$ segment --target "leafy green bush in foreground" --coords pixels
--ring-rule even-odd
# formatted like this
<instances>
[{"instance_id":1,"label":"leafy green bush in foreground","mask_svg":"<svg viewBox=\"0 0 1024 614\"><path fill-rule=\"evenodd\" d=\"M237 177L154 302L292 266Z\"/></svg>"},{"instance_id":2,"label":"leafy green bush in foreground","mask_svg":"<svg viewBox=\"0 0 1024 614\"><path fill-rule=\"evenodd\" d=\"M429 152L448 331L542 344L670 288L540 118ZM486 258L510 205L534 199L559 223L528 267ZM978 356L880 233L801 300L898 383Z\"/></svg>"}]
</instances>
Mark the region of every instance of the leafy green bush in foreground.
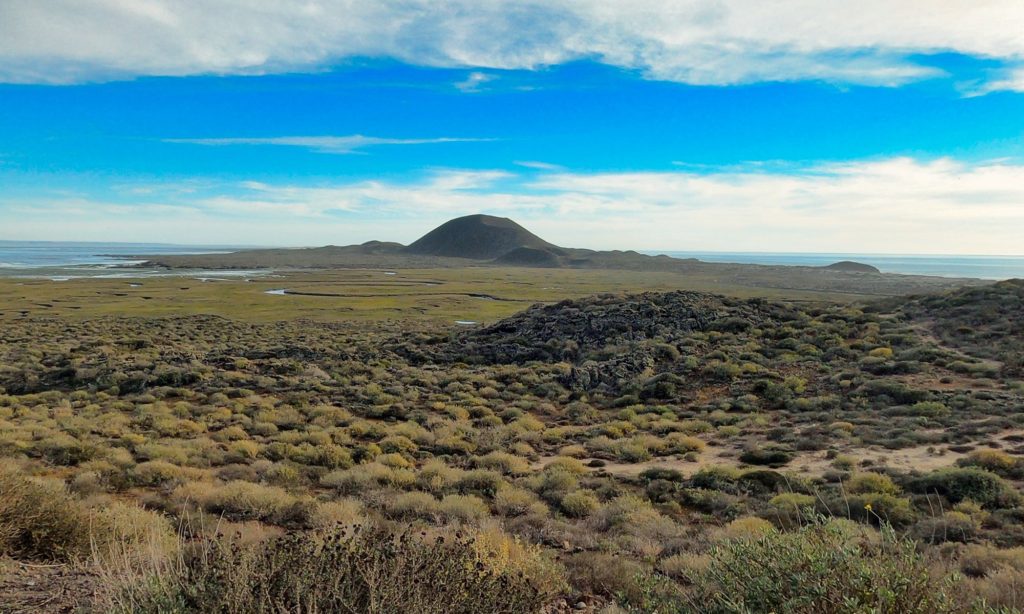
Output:
<instances>
[{"instance_id":1,"label":"leafy green bush in foreground","mask_svg":"<svg viewBox=\"0 0 1024 614\"><path fill-rule=\"evenodd\" d=\"M674 595L657 581L648 579L645 597L632 604L634 612L738 614L773 612L779 614L934 614L960 612L996 612L978 604L964 604L954 594L954 577L934 574L911 540L897 537L891 528L883 525L881 541L844 520L815 521L795 532L784 533L769 528L756 535L726 541L711 551L708 565L693 577L694 592L685 598Z\"/></svg>"}]
</instances>

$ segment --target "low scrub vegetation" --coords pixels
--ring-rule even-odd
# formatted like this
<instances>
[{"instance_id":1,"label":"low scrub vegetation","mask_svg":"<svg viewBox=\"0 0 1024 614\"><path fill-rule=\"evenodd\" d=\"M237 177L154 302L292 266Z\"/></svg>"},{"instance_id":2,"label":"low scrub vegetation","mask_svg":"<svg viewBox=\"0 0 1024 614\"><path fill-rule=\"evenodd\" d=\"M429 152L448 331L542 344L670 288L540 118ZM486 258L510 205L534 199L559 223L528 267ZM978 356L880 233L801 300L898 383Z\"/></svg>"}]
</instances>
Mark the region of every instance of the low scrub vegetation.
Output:
<instances>
[{"instance_id":1,"label":"low scrub vegetation","mask_svg":"<svg viewBox=\"0 0 1024 614\"><path fill-rule=\"evenodd\" d=\"M992 301L971 290L941 298L868 305L791 303L680 292L632 296L606 295L536 307L487 327L462 332L421 321L255 324L200 315L168 318L19 319L0 328L0 553L15 560L98 566L106 606L122 612L250 612L309 611L526 612L585 604L641 612L975 612L988 607L1021 608L1010 591L1022 581L1024 394L1004 351L973 354L982 333L933 337L931 316L956 303L954 318L983 328ZM1018 335L999 315L993 327Z\"/></svg>"}]
</instances>

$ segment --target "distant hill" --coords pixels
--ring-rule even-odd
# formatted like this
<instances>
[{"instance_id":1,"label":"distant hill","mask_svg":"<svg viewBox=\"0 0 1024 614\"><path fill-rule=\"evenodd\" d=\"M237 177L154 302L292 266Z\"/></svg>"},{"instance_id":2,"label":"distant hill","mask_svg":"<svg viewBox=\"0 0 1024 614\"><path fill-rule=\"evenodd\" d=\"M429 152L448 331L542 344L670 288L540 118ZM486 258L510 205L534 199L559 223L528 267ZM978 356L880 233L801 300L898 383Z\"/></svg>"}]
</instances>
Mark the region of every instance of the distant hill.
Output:
<instances>
[{"instance_id":1,"label":"distant hill","mask_svg":"<svg viewBox=\"0 0 1024 614\"><path fill-rule=\"evenodd\" d=\"M478 214L458 218L448 221L420 238L404 250L408 253L422 255L488 260L498 259L523 248L534 251L521 253L519 257L532 261L556 259L566 251L543 240L510 219Z\"/></svg>"},{"instance_id":2,"label":"distant hill","mask_svg":"<svg viewBox=\"0 0 1024 614\"><path fill-rule=\"evenodd\" d=\"M546 249L521 246L510 251L495 259L494 264L500 265L534 267L543 268L554 268L563 266L562 259L554 252Z\"/></svg>"},{"instance_id":3,"label":"distant hill","mask_svg":"<svg viewBox=\"0 0 1024 614\"><path fill-rule=\"evenodd\" d=\"M829 270L849 272L870 273L880 274L882 272L879 269L871 265L866 264L853 261L841 261L822 267Z\"/></svg>"},{"instance_id":4,"label":"distant hill","mask_svg":"<svg viewBox=\"0 0 1024 614\"><path fill-rule=\"evenodd\" d=\"M677 274L719 287L765 288L874 296L915 294L984 283L980 280L884 274L869 265L846 261L823 267L710 263L690 258L682 259L664 255L652 256L629 250L600 251L559 246L542 239L511 219L479 214L453 219L432 230L408 246L393 242L371 241L358 245L294 249L260 249L221 254L180 255L132 255L131 259L144 260L146 266L199 270L218 269L252 270L261 269L326 269L345 268L393 270L397 269L483 267L487 266L630 271Z\"/></svg>"}]
</instances>

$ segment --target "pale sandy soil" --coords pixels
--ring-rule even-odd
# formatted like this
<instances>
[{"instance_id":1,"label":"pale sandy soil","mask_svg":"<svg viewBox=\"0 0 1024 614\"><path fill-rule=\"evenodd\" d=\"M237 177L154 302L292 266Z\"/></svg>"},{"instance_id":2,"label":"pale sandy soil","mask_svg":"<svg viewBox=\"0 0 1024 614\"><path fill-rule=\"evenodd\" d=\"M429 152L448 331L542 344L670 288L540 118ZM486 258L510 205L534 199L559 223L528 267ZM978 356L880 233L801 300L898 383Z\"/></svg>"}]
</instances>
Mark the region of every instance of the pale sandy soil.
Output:
<instances>
[{"instance_id":1,"label":"pale sandy soil","mask_svg":"<svg viewBox=\"0 0 1024 614\"><path fill-rule=\"evenodd\" d=\"M869 460L873 466L884 466L904 472L917 471L926 472L954 465L967 454L949 449L948 444L924 444L916 446L892 450L876 446L862 447L849 447L840 451L844 455L852 457L858 462ZM716 465L737 467L743 465L738 460L739 450L733 446L709 446L692 462L679 457L663 457L637 463L606 461L603 467L586 469L592 472L603 471L615 476L634 477L649 469L658 468L675 470L687 477L691 476L703 467ZM832 468L832 461L827 459L824 451L798 453L793 461L778 470L809 477L819 477ZM975 441L968 444L980 448L1010 449L1018 446L1020 442L1006 441L1007 437L1024 437L1024 429L1007 429L984 436L984 440ZM534 469L540 469L558 457L545 455L532 464ZM592 458L581 458L584 464L589 463Z\"/></svg>"}]
</instances>

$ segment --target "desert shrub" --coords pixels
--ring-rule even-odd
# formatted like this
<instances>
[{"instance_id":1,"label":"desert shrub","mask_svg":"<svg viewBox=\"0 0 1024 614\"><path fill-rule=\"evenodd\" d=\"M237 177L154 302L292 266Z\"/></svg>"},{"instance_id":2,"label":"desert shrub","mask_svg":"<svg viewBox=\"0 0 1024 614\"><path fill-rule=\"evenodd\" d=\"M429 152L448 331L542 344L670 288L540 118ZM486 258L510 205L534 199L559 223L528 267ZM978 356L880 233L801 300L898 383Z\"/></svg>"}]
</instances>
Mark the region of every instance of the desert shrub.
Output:
<instances>
[{"instance_id":1,"label":"desert shrub","mask_svg":"<svg viewBox=\"0 0 1024 614\"><path fill-rule=\"evenodd\" d=\"M973 450L965 458L958 460L958 465L965 467L978 467L1006 478L1021 478L1022 466L1018 459L1003 451L990 449Z\"/></svg>"},{"instance_id":2,"label":"desert shrub","mask_svg":"<svg viewBox=\"0 0 1024 614\"><path fill-rule=\"evenodd\" d=\"M173 553L179 546L178 536L170 520L162 515L135 505L118 501L105 501L92 509L90 524L91 556L97 561L101 562L115 558L146 557L154 553Z\"/></svg>"},{"instance_id":3,"label":"desert shrub","mask_svg":"<svg viewBox=\"0 0 1024 614\"><path fill-rule=\"evenodd\" d=\"M898 494L900 490L898 486L886 475L873 472L857 472L849 481L846 486L848 491L855 494L874 493L878 493L894 495Z\"/></svg>"},{"instance_id":4,"label":"desert shrub","mask_svg":"<svg viewBox=\"0 0 1024 614\"><path fill-rule=\"evenodd\" d=\"M130 471L130 479L133 483L144 486L159 486L171 483L179 483L184 481L201 479L203 472L192 468L180 467L172 463L160 460L154 460L138 464Z\"/></svg>"},{"instance_id":5,"label":"desert shrub","mask_svg":"<svg viewBox=\"0 0 1024 614\"><path fill-rule=\"evenodd\" d=\"M1020 547L1001 549L986 545L976 544L970 544L963 546L959 546L955 552L958 566L960 570L965 576L975 578L988 576L1003 568L1024 571L1024 548Z\"/></svg>"},{"instance_id":6,"label":"desert shrub","mask_svg":"<svg viewBox=\"0 0 1024 614\"><path fill-rule=\"evenodd\" d=\"M779 508L789 511L807 508L813 508L817 500L813 495L809 495L791 492L778 494L770 500L770 504Z\"/></svg>"},{"instance_id":7,"label":"desert shrub","mask_svg":"<svg viewBox=\"0 0 1024 614\"><path fill-rule=\"evenodd\" d=\"M346 469L352 467L354 460L349 450L344 447L332 444L324 444L316 446L316 451L315 464L331 469Z\"/></svg>"},{"instance_id":8,"label":"desert shrub","mask_svg":"<svg viewBox=\"0 0 1024 614\"><path fill-rule=\"evenodd\" d=\"M798 485L798 480L791 480L790 478L772 470L750 470L742 473L737 480L737 484L742 487L744 491L756 494L769 494L789 490Z\"/></svg>"},{"instance_id":9,"label":"desert shrub","mask_svg":"<svg viewBox=\"0 0 1024 614\"><path fill-rule=\"evenodd\" d=\"M940 516L925 518L912 527L911 533L916 539L931 543L958 542L967 542L972 540L976 535L980 527L976 520L964 513L956 511L947 511Z\"/></svg>"},{"instance_id":10,"label":"desert shrub","mask_svg":"<svg viewBox=\"0 0 1024 614\"><path fill-rule=\"evenodd\" d=\"M737 481L743 473L737 468L721 465L709 465L696 472L691 479L691 485L696 488L713 490L730 491L734 489Z\"/></svg>"},{"instance_id":11,"label":"desert shrub","mask_svg":"<svg viewBox=\"0 0 1024 614\"><path fill-rule=\"evenodd\" d=\"M233 481L220 486L214 486L199 494L197 498L199 504L209 512L222 515L230 520L242 521L247 520L260 520L272 522L279 522L287 515L289 510L296 502L296 498L281 488L242 481Z\"/></svg>"},{"instance_id":12,"label":"desert shrub","mask_svg":"<svg viewBox=\"0 0 1024 614\"><path fill-rule=\"evenodd\" d=\"M601 552L583 552L568 558L565 563L570 585L583 592L635 602L642 600L644 593L637 579L644 575L644 568L638 563L623 557Z\"/></svg>"},{"instance_id":13,"label":"desert shrub","mask_svg":"<svg viewBox=\"0 0 1024 614\"><path fill-rule=\"evenodd\" d=\"M478 469L465 472L459 477L455 485L459 492L465 494L476 494L488 498L493 498L498 491L505 485L505 481L500 473L494 471L482 469Z\"/></svg>"},{"instance_id":14,"label":"desert shrub","mask_svg":"<svg viewBox=\"0 0 1024 614\"><path fill-rule=\"evenodd\" d=\"M948 414L950 410L946 405L940 402L932 401L920 401L908 407L906 413L910 415L930 417L940 417Z\"/></svg>"},{"instance_id":15,"label":"desert shrub","mask_svg":"<svg viewBox=\"0 0 1024 614\"><path fill-rule=\"evenodd\" d=\"M324 475L321 479L321 484L326 487L335 489L344 494L356 494L374 486L384 486L396 488L405 488L412 485L416 479L416 474L409 469L388 467L379 463L373 462L347 469L333 471Z\"/></svg>"},{"instance_id":16,"label":"desert shrub","mask_svg":"<svg viewBox=\"0 0 1024 614\"><path fill-rule=\"evenodd\" d=\"M892 402L906 404L912 404L927 400L930 393L926 391L911 388L899 381L883 379L876 379L865 383L860 392L866 396L874 397L881 402Z\"/></svg>"},{"instance_id":17,"label":"desert shrub","mask_svg":"<svg viewBox=\"0 0 1024 614\"><path fill-rule=\"evenodd\" d=\"M726 539L737 539L757 536L763 533L774 529L772 523L764 519L752 516L748 516L733 520L723 527L721 531L721 536Z\"/></svg>"},{"instance_id":18,"label":"desert shrub","mask_svg":"<svg viewBox=\"0 0 1024 614\"><path fill-rule=\"evenodd\" d=\"M424 463L416 477L415 481L418 488L431 492L438 493L452 489L455 485L462 473L461 470L450 467L442 461L437 459L432 459Z\"/></svg>"},{"instance_id":19,"label":"desert shrub","mask_svg":"<svg viewBox=\"0 0 1024 614\"><path fill-rule=\"evenodd\" d=\"M84 442L64 434L60 434L41 441L35 446L35 452L53 464L72 466L85 462L97 456L99 452L99 448L94 443Z\"/></svg>"},{"instance_id":20,"label":"desert shrub","mask_svg":"<svg viewBox=\"0 0 1024 614\"><path fill-rule=\"evenodd\" d=\"M663 454L685 454L689 452L700 452L705 448L705 444L701 439L680 433L669 433L663 440L664 445L663 450Z\"/></svg>"},{"instance_id":21,"label":"desert shrub","mask_svg":"<svg viewBox=\"0 0 1024 614\"><path fill-rule=\"evenodd\" d=\"M686 488L680 492L680 502L702 512L713 515L718 518L726 520L736 518L747 508L740 496L713 489L697 488Z\"/></svg>"},{"instance_id":22,"label":"desert shrub","mask_svg":"<svg viewBox=\"0 0 1024 614\"><path fill-rule=\"evenodd\" d=\"M887 524L898 527L903 527L912 523L916 518L916 514L908 499L884 493L863 493L830 500L827 505L819 504L819 511L843 517L847 516L851 519L872 524Z\"/></svg>"},{"instance_id":23,"label":"desert shrub","mask_svg":"<svg viewBox=\"0 0 1024 614\"><path fill-rule=\"evenodd\" d=\"M412 467L413 465L406 457L399 453L387 453L378 455L375 459L375 462L390 468L397 469L407 469Z\"/></svg>"},{"instance_id":24,"label":"desert shrub","mask_svg":"<svg viewBox=\"0 0 1024 614\"><path fill-rule=\"evenodd\" d=\"M639 474L640 478L648 482L658 481L658 480L676 483L684 481L684 477L682 473L674 469L662 467L652 467L645 470Z\"/></svg>"},{"instance_id":25,"label":"desert shrub","mask_svg":"<svg viewBox=\"0 0 1024 614\"><path fill-rule=\"evenodd\" d=\"M90 552L89 512L81 502L71 497L61 482L50 480L34 480L18 475L12 468L0 468L0 554L18 558L49 560L68 560L85 556Z\"/></svg>"},{"instance_id":26,"label":"desert shrub","mask_svg":"<svg viewBox=\"0 0 1024 614\"><path fill-rule=\"evenodd\" d=\"M620 495L605 505L596 516L597 526L602 530L610 530L623 527L638 515L643 515L654 510L648 501L634 495Z\"/></svg>"},{"instance_id":27,"label":"desert shrub","mask_svg":"<svg viewBox=\"0 0 1024 614\"><path fill-rule=\"evenodd\" d=\"M842 454L837 454L832 460L832 466L836 469L842 471L848 471L853 470L857 462L855 457Z\"/></svg>"},{"instance_id":28,"label":"desert shrub","mask_svg":"<svg viewBox=\"0 0 1024 614\"><path fill-rule=\"evenodd\" d=\"M326 528L341 525L354 525L363 523L366 519L364 505L359 500L346 498L335 501L320 502L309 520L312 527Z\"/></svg>"},{"instance_id":29,"label":"desert shrub","mask_svg":"<svg viewBox=\"0 0 1024 614\"><path fill-rule=\"evenodd\" d=\"M418 450L418 445L410 439L402 435L391 435L381 440L379 445L384 453L401 453L412 454Z\"/></svg>"},{"instance_id":30,"label":"desert shrub","mask_svg":"<svg viewBox=\"0 0 1024 614\"><path fill-rule=\"evenodd\" d=\"M444 496L439 505L439 510L443 517L449 521L457 521L467 523L476 523L489 515L489 509L486 503L479 497L472 495L460 495L455 494Z\"/></svg>"},{"instance_id":31,"label":"desert shrub","mask_svg":"<svg viewBox=\"0 0 1024 614\"><path fill-rule=\"evenodd\" d=\"M560 508L565 515L574 518L584 518L589 516L600 507L600 503L597 498L592 492L585 490L579 490L567 494L561 499Z\"/></svg>"},{"instance_id":32,"label":"desert shrub","mask_svg":"<svg viewBox=\"0 0 1024 614\"><path fill-rule=\"evenodd\" d=\"M561 572L536 549L520 546L513 555L499 553L512 551L508 543L466 535L445 536L429 539L410 532L395 535L382 528L359 527L289 534L254 547L215 541L207 543L181 567L173 600L183 605L182 611L266 614L288 611L353 612L412 612L432 614L492 612L509 614L537 611L562 589Z\"/></svg>"},{"instance_id":33,"label":"desert shrub","mask_svg":"<svg viewBox=\"0 0 1024 614\"><path fill-rule=\"evenodd\" d=\"M583 463L579 460L575 458L565 457L558 457L544 466L544 471L552 471L561 470L573 475L581 475L587 472Z\"/></svg>"},{"instance_id":34,"label":"desert shrub","mask_svg":"<svg viewBox=\"0 0 1024 614\"><path fill-rule=\"evenodd\" d=\"M690 435L694 435L708 432L712 430L713 428L712 424L704 420L694 419L690 419L682 421L678 425L678 430L683 433Z\"/></svg>"},{"instance_id":35,"label":"desert shrub","mask_svg":"<svg viewBox=\"0 0 1024 614\"><path fill-rule=\"evenodd\" d=\"M552 469L545 469L540 475L535 477L532 481L535 485L535 490L546 500L553 504L558 503L565 494L574 490L578 487L578 480L576 475L565 470L564 468L559 467Z\"/></svg>"},{"instance_id":36,"label":"desert shrub","mask_svg":"<svg viewBox=\"0 0 1024 614\"><path fill-rule=\"evenodd\" d=\"M422 492L410 492L397 494L386 503L386 509L387 515L394 518L407 520L417 518L433 520L439 517L439 501L430 494Z\"/></svg>"},{"instance_id":37,"label":"desert shrub","mask_svg":"<svg viewBox=\"0 0 1024 614\"><path fill-rule=\"evenodd\" d=\"M883 612L894 614L931 614L956 611L949 582L934 577L911 541L900 539L890 530L884 529L884 543L880 545L857 539L840 522L813 523L793 533L782 533L769 528L759 535L726 541L712 549L707 569L697 576L695 590L689 604L693 611L717 613L754 612L785 612L794 614Z\"/></svg>"},{"instance_id":38,"label":"desert shrub","mask_svg":"<svg viewBox=\"0 0 1024 614\"><path fill-rule=\"evenodd\" d=\"M997 570L984 578L972 580L964 587L977 596L978 600L986 605L985 614L1017 614L1024 605L1024 571L1005 567Z\"/></svg>"},{"instance_id":39,"label":"desert shrub","mask_svg":"<svg viewBox=\"0 0 1024 614\"><path fill-rule=\"evenodd\" d=\"M691 585L695 578L706 571L711 559L708 555L689 552L681 552L662 559L658 561L656 567L659 572L668 576L679 582Z\"/></svg>"},{"instance_id":40,"label":"desert shrub","mask_svg":"<svg viewBox=\"0 0 1024 614\"><path fill-rule=\"evenodd\" d=\"M261 474L262 481L274 486L288 489L297 487L305 483L305 478L296 467L288 464L280 463L275 463L265 469Z\"/></svg>"},{"instance_id":41,"label":"desert shrub","mask_svg":"<svg viewBox=\"0 0 1024 614\"><path fill-rule=\"evenodd\" d=\"M588 454L585 446L578 444L569 444L558 449L559 456L578 458L583 458Z\"/></svg>"},{"instance_id":42,"label":"desert shrub","mask_svg":"<svg viewBox=\"0 0 1024 614\"><path fill-rule=\"evenodd\" d=\"M907 487L910 491L923 494L939 494L953 504L966 500L973 501L987 509L1007 507L1017 504L1021 499L1020 494L1008 483L998 476L982 469L969 467L940 469L910 481Z\"/></svg>"},{"instance_id":43,"label":"desert shrub","mask_svg":"<svg viewBox=\"0 0 1024 614\"><path fill-rule=\"evenodd\" d=\"M476 465L482 468L495 470L507 475L521 475L530 472L530 464L527 459L506 452L494 451L475 460Z\"/></svg>"},{"instance_id":44,"label":"desert shrub","mask_svg":"<svg viewBox=\"0 0 1024 614\"><path fill-rule=\"evenodd\" d=\"M515 487L502 488L494 497L494 508L497 513L507 517L521 516L533 512L546 513L547 509L532 491Z\"/></svg>"},{"instance_id":45,"label":"desert shrub","mask_svg":"<svg viewBox=\"0 0 1024 614\"><path fill-rule=\"evenodd\" d=\"M125 556L145 547L168 547L176 541L169 522L161 516L133 505L99 498L93 507L71 496L60 482L53 480L36 480L24 477L6 467L0 469L0 554L17 558L62 561L76 561L93 555L104 560L116 551Z\"/></svg>"},{"instance_id":46,"label":"desert shrub","mask_svg":"<svg viewBox=\"0 0 1024 614\"><path fill-rule=\"evenodd\" d=\"M771 467L779 467L789 463L793 458L793 452L784 448L774 447L766 447L764 448L754 448L746 450L739 456L739 460L744 463L755 465L763 465Z\"/></svg>"}]
</instances>

